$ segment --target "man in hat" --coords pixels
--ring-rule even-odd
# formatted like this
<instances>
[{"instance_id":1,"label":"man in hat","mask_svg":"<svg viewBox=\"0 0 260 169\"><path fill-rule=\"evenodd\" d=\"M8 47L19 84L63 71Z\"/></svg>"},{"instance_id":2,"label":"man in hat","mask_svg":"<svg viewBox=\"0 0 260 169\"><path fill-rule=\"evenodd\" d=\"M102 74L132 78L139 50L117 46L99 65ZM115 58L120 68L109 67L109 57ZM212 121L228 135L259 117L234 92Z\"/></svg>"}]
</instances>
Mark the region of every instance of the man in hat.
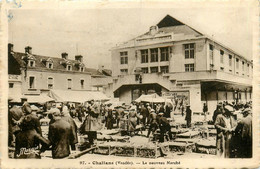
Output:
<instances>
[{"instance_id":1,"label":"man in hat","mask_svg":"<svg viewBox=\"0 0 260 169\"><path fill-rule=\"evenodd\" d=\"M27 101L27 98L21 98L22 106L22 110L24 114L30 114L32 110L31 111L31 106L30 105Z\"/></svg>"},{"instance_id":2,"label":"man in hat","mask_svg":"<svg viewBox=\"0 0 260 169\"><path fill-rule=\"evenodd\" d=\"M187 105L186 108L186 117L185 117L187 129L188 128L192 127L191 126L192 112L191 108L190 110L190 105Z\"/></svg>"},{"instance_id":3,"label":"man in hat","mask_svg":"<svg viewBox=\"0 0 260 169\"><path fill-rule=\"evenodd\" d=\"M71 125L72 129L73 137L73 145L77 144L78 143L78 139L77 132L78 128L75 122L71 116L70 115L68 110L63 110L61 113L61 119L67 122Z\"/></svg>"},{"instance_id":4,"label":"man in hat","mask_svg":"<svg viewBox=\"0 0 260 169\"><path fill-rule=\"evenodd\" d=\"M134 108L135 107L130 108L129 113L128 126L129 124L128 129L130 136L134 136L132 134L134 133L137 125L137 113L135 109Z\"/></svg>"},{"instance_id":5,"label":"man in hat","mask_svg":"<svg viewBox=\"0 0 260 169\"><path fill-rule=\"evenodd\" d=\"M164 142L164 136L167 132L169 137L169 139L167 138L167 141L169 141L170 138L171 141L172 137L171 132L171 127L168 120L167 119L167 118L163 116L165 114L161 112L161 113L158 114L158 118L157 118L159 129L160 127L160 135L159 142Z\"/></svg>"},{"instance_id":6,"label":"man in hat","mask_svg":"<svg viewBox=\"0 0 260 169\"><path fill-rule=\"evenodd\" d=\"M145 128L146 124L146 120L149 115L148 109L146 108L144 104L141 105L140 115L142 115L142 117L143 117L141 121L142 121L142 123L144 126Z\"/></svg>"},{"instance_id":7,"label":"man in hat","mask_svg":"<svg viewBox=\"0 0 260 169\"><path fill-rule=\"evenodd\" d=\"M81 127L80 128L80 132L83 134L87 134L90 145L94 145L95 142L97 138L97 131L101 130L102 126L102 125L98 118L99 114L99 112L98 112L93 104L94 102L90 101L93 103L91 103L92 105L87 107L86 113L87 113L86 117Z\"/></svg>"},{"instance_id":8,"label":"man in hat","mask_svg":"<svg viewBox=\"0 0 260 169\"><path fill-rule=\"evenodd\" d=\"M59 110L55 110L57 111L53 112L53 121L54 121L51 125L50 123L48 137L51 143L52 147L52 158L56 159L63 158L64 158L70 155L70 144L73 151L74 149L75 151L74 139L73 134L72 127L68 122L64 121L61 117L60 111Z\"/></svg>"},{"instance_id":9,"label":"man in hat","mask_svg":"<svg viewBox=\"0 0 260 169\"><path fill-rule=\"evenodd\" d=\"M151 111L149 117L149 121L150 119L149 123L150 125L148 131L147 137L149 137L150 133L151 133L151 131L153 136L158 127L157 118L157 114L156 114L154 109L151 109Z\"/></svg>"},{"instance_id":10,"label":"man in hat","mask_svg":"<svg viewBox=\"0 0 260 169\"><path fill-rule=\"evenodd\" d=\"M231 156L231 144L232 134L235 129L237 125L237 122L232 115L232 113L234 110L232 106L228 105L227 104L224 108L224 113L222 114L220 114L216 117L215 126L217 130L217 141L216 145L217 149L217 155L220 156L227 158L230 158Z\"/></svg>"},{"instance_id":11,"label":"man in hat","mask_svg":"<svg viewBox=\"0 0 260 169\"><path fill-rule=\"evenodd\" d=\"M14 137L16 133L20 130L20 128L18 124L20 120L23 116L23 112L22 112L21 108L15 105L14 105L9 109L8 114L8 128L9 134L8 145L10 146L14 146L14 142L13 142L15 138Z\"/></svg>"},{"instance_id":12,"label":"man in hat","mask_svg":"<svg viewBox=\"0 0 260 169\"><path fill-rule=\"evenodd\" d=\"M243 116L242 120L238 123L238 125L236 129L237 134L238 132L238 137L239 143L237 146L237 157L240 158L251 158L252 156L252 118L251 109L249 108L245 108L242 112Z\"/></svg>"},{"instance_id":13,"label":"man in hat","mask_svg":"<svg viewBox=\"0 0 260 169\"><path fill-rule=\"evenodd\" d=\"M26 117L30 116L32 120L32 124L37 133L40 133L38 134L42 135L42 129L41 131L40 121L36 114L33 114L32 111L30 104L27 101L27 99L22 99L23 103L22 108L22 112L23 110L24 115L18 122L18 124L21 124L25 117Z\"/></svg>"},{"instance_id":14,"label":"man in hat","mask_svg":"<svg viewBox=\"0 0 260 169\"><path fill-rule=\"evenodd\" d=\"M216 107L216 109L213 114L212 119L213 123L215 123L216 119L216 118L218 115L223 113L223 109L222 104L218 103Z\"/></svg>"},{"instance_id":15,"label":"man in hat","mask_svg":"<svg viewBox=\"0 0 260 169\"><path fill-rule=\"evenodd\" d=\"M208 107L206 103L204 103L203 106L203 111L204 119L206 122L207 119Z\"/></svg>"},{"instance_id":16,"label":"man in hat","mask_svg":"<svg viewBox=\"0 0 260 169\"><path fill-rule=\"evenodd\" d=\"M16 137L15 154L15 158L20 158L24 159L33 158L41 158L40 153L44 151L48 148L50 143L47 139L43 138L40 134L35 131L34 126L34 122L31 116L26 116L22 122L21 125L21 130L17 133ZM42 146L40 151L39 149L39 142Z\"/></svg>"}]
</instances>

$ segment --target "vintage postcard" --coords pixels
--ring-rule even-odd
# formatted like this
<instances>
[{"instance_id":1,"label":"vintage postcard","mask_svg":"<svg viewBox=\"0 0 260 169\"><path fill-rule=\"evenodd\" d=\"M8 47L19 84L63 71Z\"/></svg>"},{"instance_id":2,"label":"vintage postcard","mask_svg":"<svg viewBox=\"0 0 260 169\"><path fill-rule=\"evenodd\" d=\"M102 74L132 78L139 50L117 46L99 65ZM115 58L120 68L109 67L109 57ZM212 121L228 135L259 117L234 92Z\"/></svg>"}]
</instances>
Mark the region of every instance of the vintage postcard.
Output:
<instances>
[{"instance_id":1,"label":"vintage postcard","mask_svg":"<svg viewBox=\"0 0 260 169\"><path fill-rule=\"evenodd\" d=\"M190 0L184 1L131 1L34 1L6 0L1 2L1 138L1 168L210 168L259 168L259 89L258 75L259 59L259 33L259 20L258 1L194 1Z\"/></svg>"}]
</instances>

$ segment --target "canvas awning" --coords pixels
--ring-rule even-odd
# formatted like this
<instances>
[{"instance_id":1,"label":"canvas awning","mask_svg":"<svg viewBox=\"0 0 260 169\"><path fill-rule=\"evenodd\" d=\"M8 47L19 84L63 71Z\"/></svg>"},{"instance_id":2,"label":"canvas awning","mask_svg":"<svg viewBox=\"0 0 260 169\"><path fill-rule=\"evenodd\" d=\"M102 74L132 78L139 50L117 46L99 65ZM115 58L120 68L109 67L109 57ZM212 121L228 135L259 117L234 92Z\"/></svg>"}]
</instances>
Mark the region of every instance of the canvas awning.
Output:
<instances>
[{"instance_id":1,"label":"canvas awning","mask_svg":"<svg viewBox=\"0 0 260 169\"><path fill-rule=\"evenodd\" d=\"M9 96L9 98L7 98L11 101L9 102L21 102L21 98L27 98L27 102L32 103L43 103L53 101L55 100L45 95L26 95L18 94L16 95Z\"/></svg>"},{"instance_id":2,"label":"canvas awning","mask_svg":"<svg viewBox=\"0 0 260 169\"><path fill-rule=\"evenodd\" d=\"M109 99L106 95L101 92L97 91L83 91L65 90L50 90L49 95L52 98L57 102L74 102L83 103L90 100L98 100L102 101L109 100Z\"/></svg>"},{"instance_id":3,"label":"canvas awning","mask_svg":"<svg viewBox=\"0 0 260 169\"><path fill-rule=\"evenodd\" d=\"M141 95L138 99L134 100L137 102L143 102L141 101L146 102L153 102L154 103L165 102L165 99L159 96L158 94L154 93L155 94L145 95Z\"/></svg>"}]
</instances>

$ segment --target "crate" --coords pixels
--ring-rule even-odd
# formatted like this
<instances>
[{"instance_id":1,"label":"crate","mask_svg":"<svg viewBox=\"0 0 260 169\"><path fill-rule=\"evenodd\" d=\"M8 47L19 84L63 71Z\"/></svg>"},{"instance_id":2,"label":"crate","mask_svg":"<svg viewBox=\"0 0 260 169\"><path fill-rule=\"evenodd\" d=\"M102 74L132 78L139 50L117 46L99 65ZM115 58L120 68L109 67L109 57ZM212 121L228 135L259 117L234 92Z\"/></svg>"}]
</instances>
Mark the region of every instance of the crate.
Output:
<instances>
[{"instance_id":1,"label":"crate","mask_svg":"<svg viewBox=\"0 0 260 169\"><path fill-rule=\"evenodd\" d=\"M184 133L178 134L177 133L177 138L196 138L200 137L200 132L198 131L189 131Z\"/></svg>"},{"instance_id":2,"label":"crate","mask_svg":"<svg viewBox=\"0 0 260 169\"><path fill-rule=\"evenodd\" d=\"M179 152L186 153L190 153L194 151L195 151L195 145L194 143L190 143L176 142L169 142L169 151L174 153Z\"/></svg>"},{"instance_id":3,"label":"crate","mask_svg":"<svg viewBox=\"0 0 260 169\"><path fill-rule=\"evenodd\" d=\"M135 155L135 150L134 146L119 145L117 146L111 146L110 149L110 155L122 156L129 157L134 157Z\"/></svg>"},{"instance_id":4,"label":"crate","mask_svg":"<svg viewBox=\"0 0 260 169\"><path fill-rule=\"evenodd\" d=\"M135 155L136 157L149 158L156 158L160 156L160 148L157 146L153 147L136 147L136 155Z\"/></svg>"},{"instance_id":5,"label":"crate","mask_svg":"<svg viewBox=\"0 0 260 169\"><path fill-rule=\"evenodd\" d=\"M195 144L196 148L196 152L198 153L209 154L216 155L217 151L216 150L216 141L214 140L206 140L208 141L199 142Z\"/></svg>"},{"instance_id":6,"label":"crate","mask_svg":"<svg viewBox=\"0 0 260 169\"><path fill-rule=\"evenodd\" d=\"M97 145L97 147L94 152L94 153L99 154L106 155L110 155L110 145Z\"/></svg>"}]
</instances>

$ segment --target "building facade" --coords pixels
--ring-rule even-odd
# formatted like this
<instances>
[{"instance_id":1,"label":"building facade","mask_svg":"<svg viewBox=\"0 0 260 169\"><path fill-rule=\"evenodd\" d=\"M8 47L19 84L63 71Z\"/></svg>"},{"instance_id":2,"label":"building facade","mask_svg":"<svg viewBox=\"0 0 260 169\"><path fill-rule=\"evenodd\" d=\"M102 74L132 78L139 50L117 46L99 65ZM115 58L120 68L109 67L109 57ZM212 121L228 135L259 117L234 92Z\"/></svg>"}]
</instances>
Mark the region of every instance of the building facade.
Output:
<instances>
[{"instance_id":1,"label":"building facade","mask_svg":"<svg viewBox=\"0 0 260 169\"><path fill-rule=\"evenodd\" d=\"M112 61L113 90L115 97L119 97L120 101L130 102L136 99L142 94L156 93L165 97L180 100L190 105L193 111L201 112L203 103L207 103L211 112L215 109L217 102L223 101L234 102L243 102L251 100L252 86L252 73L253 65L251 61L240 55L231 49L206 36L185 24L168 15L155 26L151 26L148 32L131 40L117 46L112 49Z\"/></svg>"},{"instance_id":2,"label":"building facade","mask_svg":"<svg viewBox=\"0 0 260 169\"><path fill-rule=\"evenodd\" d=\"M105 88L108 84L103 80L110 77L95 69L88 68L84 65L83 60L83 56L79 55L75 56L75 60L68 59L68 53L62 53L60 57L53 57L43 56L37 55L32 53L32 48L28 46L25 49L25 53L13 52L13 44L8 44L8 56L9 92L9 96L14 98L17 94L26 95L39 95L48 93L50 89L69 90L97 90Z\"/></svg>"}]
</instances>

